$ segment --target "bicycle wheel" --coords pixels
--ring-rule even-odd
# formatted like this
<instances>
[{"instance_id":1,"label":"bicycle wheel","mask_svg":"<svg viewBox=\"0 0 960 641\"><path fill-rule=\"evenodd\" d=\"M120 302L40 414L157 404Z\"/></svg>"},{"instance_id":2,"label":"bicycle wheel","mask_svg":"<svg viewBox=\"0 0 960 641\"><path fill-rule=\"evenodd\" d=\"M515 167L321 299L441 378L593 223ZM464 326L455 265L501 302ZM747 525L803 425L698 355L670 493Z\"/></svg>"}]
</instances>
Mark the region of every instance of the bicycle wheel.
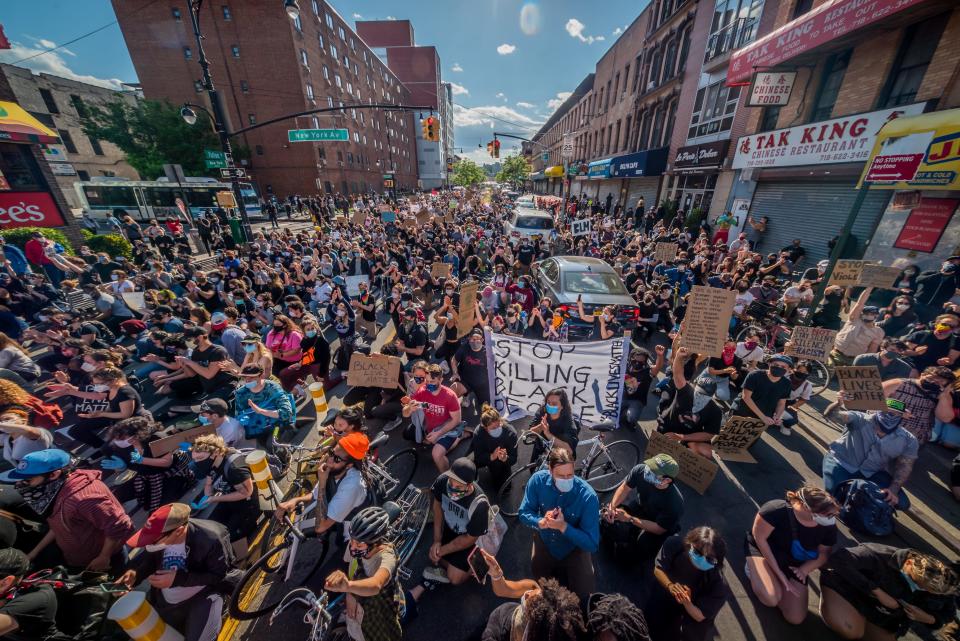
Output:
<instances>
[{"instance_id":1,"label":"bicycle wheel","mask_svg":"<svg viewBox=\"0 0 960 641\"><path fill-rule=\"evenodd\" d=\"M386 459L381 465L391 478L383 478L383 484L386 490L383 500L396 500L407 488L414 476L418 465L418 457L416 451L412 448L407 448L396 453Z\"/></svg>"},{"instance_id":2,"label":"bicycle wheel","mask_svg":"<svg viewBox=\"0 0 960 641\"><path fill-rule=\"evenodd\" d=\"M506 480L498 493L498 504L502 515L514 517L517 515L524 496L526 486L535 470L535 464L528 464L512 473Z\"/></svg>"},{"instance_id":3,"label":"bicycle wheel","mask_svg":"<svg viewBox=\"0 0 960 641\"><path fill-rule=\"evenodd\" d=\"M229 610L232 617L239 620L250 620L261 616L275 609L286 595L292 590L303 585L311 576L326 555L329 544L328 536L317 538L311 538L301 542L289 579L287 579L287 560L291 551L292 539L288 538L259 558L243 575L230 597Z\"/></svg>"},{"instance_id":4,"label":"bicycle wheel","mask_svg":"<svg viewBox=\"0 0 960 641\"><path fill-rule=\"evenodd\" d=\"M808 379L812 386L812 395L820 395L829 386L832 376L832 372L828 366L820 361L809 360L809 374Z\"/></svg>"},{"instance_id":5,"label":"bicycle wheel","mask_svg":"<svg viewBox=\"0 0 960 641\"><path fill-rule=\"evenodd\" d=\"M748 335L754 333L759 336L761 345L767 345L769 341L769 336L767 330L757 325L751 324L742 328L738 333L736 338L737 342L745 341Z\"/></svg>"},{"instance_id":6,"label":"bicycle wheel","mask_svg":"<svg viewBox=\"0 0 960 641\"><path fill-rule=\"evenodd\" d=\"M348 634L346 626L339 626L329 631L323 638L323 641L349 641L350 638Z\"/></svg>"},{"instance_id":7,"label":"bicycle wheel","mask_svg":"<svg viewBox=\"0 0 960 641\"><path fill-rule=\"evenodd\" d=\"M398 565L403 565L410 557L418 544L424 530L431 507L431 495L423 490L408 486L406 491L396 500L401 507L401 513L393 525L393 531L395 532L394 545L398 559Z\"/></svg>"},{"instance_id":8,"label":"bicycle wheel","mask_svg":"<svg viewBox=\"0 0 960 641\"><path fill-rule=\"evenodd\" d=\"M639 461L640 457L640 451L637 445L630 441L622 440L608 444L591 459L586 469L585 478L598 493L608 492L616 488Z\"/></svg>"}]
</instances>

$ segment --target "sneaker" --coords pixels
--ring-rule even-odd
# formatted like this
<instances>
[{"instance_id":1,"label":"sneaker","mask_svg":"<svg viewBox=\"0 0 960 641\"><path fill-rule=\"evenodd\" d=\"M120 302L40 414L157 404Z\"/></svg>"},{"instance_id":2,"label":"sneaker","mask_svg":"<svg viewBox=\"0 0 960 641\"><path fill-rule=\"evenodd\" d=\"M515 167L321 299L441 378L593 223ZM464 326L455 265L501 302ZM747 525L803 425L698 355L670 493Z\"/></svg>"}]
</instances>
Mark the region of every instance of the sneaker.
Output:
<instances>
[{"instance_id":1,"label":"sneaker","mask_svg":"<svg viewBox=\"0 0 960 641\"><path fill-rule=\"evenodd\" d=\"M403 421L403 417L402 416L395 419L384 424L383 428L382 428L384 432L390 432L400 426Z\"/></svg>"},{"instance_id":2,"label":"sneaker","mask_svg":"<svg viewBox=\"0 0 960 641\"><path fill-rule=\"evenodd\" d=\"M791 428L784 425L781 425L779 429L780 433L785 436L791 436L792 432Z\"/></svg>"},{"instance_id":3,"label":"sneaker","mask_svg":"<svg viewBox=\"0 0 960 641\"><path fill-rule=\"evenodd\" d=\"M445 570L441 567L429 566L423 570L423 577L426 582L431 582L437 584L441 583L446 584L450 582Z\"/></svg>"}]
</instances>

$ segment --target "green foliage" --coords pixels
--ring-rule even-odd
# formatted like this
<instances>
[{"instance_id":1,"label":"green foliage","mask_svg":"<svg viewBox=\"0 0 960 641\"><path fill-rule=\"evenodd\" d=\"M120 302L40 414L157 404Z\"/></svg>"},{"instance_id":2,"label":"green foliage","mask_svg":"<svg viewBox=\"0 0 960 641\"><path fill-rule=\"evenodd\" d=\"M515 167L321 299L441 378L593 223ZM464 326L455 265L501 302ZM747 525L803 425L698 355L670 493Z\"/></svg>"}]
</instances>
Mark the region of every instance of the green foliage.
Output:
<instances>
[{"instance_id":1,"label":"green foliage","mask_svg":"<svg viewBox=\"0 0 960 641\"><path fill-rule=\"evenodd\" d=\"M528 160L523 155L513 155L504 159L500 170L496 175L495 179L499 182L511 183L512 184L522 183L527 180L532 169Z\"/></svg>"},{"instance_id":2,"label":"green foliage","mask_svg":"<svg viewBox=\"0 0 960 641\"><path fill-rule=\"evenodd\" d=\"M688 230L697 230L699 227L706 214L701 208L697 207L689 212L685 220L685 225Z\"/></svg>"},{"instance_id":3,"label":"green foliage","mask_svg":"<svg viewBox=\"0 0 960 641\"><path fill-rule=\"evenodd\" d=\"M23 249L32 234L37 231L41 232L44 237L50 239L64 247L67 254L74 255L72 244L62 232L56 229L35 227L19 227L0 231L0 235L9 243Z\"/></svg>"},{"instance_id":4,"label":"green foliage","mask_svg":"<svg viewBox=\"0 0 960 641\"><path fill-rule=\"evenodd\" d=\"M132 250L132 244L125 238L118 234L103 234L95 235L84 229L85 245L92 251L96 253L102 252L107 254L112 257L119 256L124 256L132 259L133 255Z\"/></svg>"},{"instance_id":5,"label":"green foliage","mask_svg":"<svg viewBox=\"0 0 960 641\"><path fill-rule=\"evenodd\" d=\"M83 130L89 136L113 143L125 153L130 164L144 180L153 180L163 175L163 163L181 164L186 175L197 176L209 175L216 176L216 171L204 168L203 149L220 149L219 139L213 131L209 120L204 112L198 111L198 121L191 127L181 118L178 107L164 101L144 100L132 105L125 101L118 99L102 107L87 104L87 113L82 119Z\"/></svg>"},{"instance_id":6,"label":"green foliage","mask_svg":"<svg viewBox=\"0 0 960 641\"><path fill-rule=\"evenodd\" d=\"M481 167L469 159L462 159L453 166L453 175L452 180L454 184L466 187L478 184L482 182L486 179L486 175Z\"/></svg>"},{"instance_id":7,"label":"green foliage","mask_svg":"<svg viewBox=\"0 0 960 641\"><path fill-rule=\"evenodd\" d=\"M665 220L670 221L675 217L678 209L678 201L673 199L664 198L660 203L659 206L665 213Z\"/></svg>"}]
</instances>

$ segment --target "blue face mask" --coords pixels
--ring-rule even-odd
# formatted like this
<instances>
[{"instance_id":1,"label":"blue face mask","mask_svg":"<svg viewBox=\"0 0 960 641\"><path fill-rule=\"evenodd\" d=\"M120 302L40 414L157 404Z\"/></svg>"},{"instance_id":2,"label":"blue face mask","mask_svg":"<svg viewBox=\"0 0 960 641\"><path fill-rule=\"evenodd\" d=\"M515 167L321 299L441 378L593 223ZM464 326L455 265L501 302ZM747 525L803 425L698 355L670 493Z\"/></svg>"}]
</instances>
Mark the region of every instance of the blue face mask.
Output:
<instances>
[{"instance_id":1,"label":"blue face mask","mask_svg":"<svg viewBox=\"0 0 960 641\"><path fill-rule=\"evenodd\" d=\"M246 344L248 345L244 345L244 351L247 353L253 353L256 349L256 344Z\"/></svg>"},{"instance_id":2,"label":"blue face mask","mask_svg":"<svg viewBox=\"0 0 960 641\"><path fill-rule=\"evenodd\" d=\"M554 478L554 483L556 487L559 492L564 493L568 492L573 489L574 482L574 478L566 478L560 479Z\"/></svg>"},{"instance_id":3,"label":"blue face mask","mask_svg":"<svg viewBox=\"0 0 960 641\"><path fill-rule=\"evenodd\" d=\"M210 423L210 419L207 417L202 415L198 415L198 422L202 425L207 425Z\"/></svg>"},{"instance_id":4,"label":"blue face mask","mask_svg":"<svg viewBox=\"0 0 960 641\"><path fill-rule=\"evenodd\" d=\"M244 383L244 387L248 388L247 389L252 391L258 385L259 381L254 381L250 382Z\"/></svg>"},{"instance_id":5,"label":"blue face mask","mask_svg":"<svg viewBox=\"0 0 960 641\"><path fill-rule=\"evenodd\" d=\"M688 551L689 557L695 568L702 571L708 571L714 569L716 563L709 560L704 556L698 553L692 546Z\"/></svg>"},{"instance_id":6,"label":"blue face mask","mask_svg":"<svg viewBox=\"0 0 960 641\"><path fill-rule=\"evenodd\" d=\"M912 592L918 591L920 588L910 576L905 572L901 569L901 574L905 581L906 581Z\"/></svg>"},{"instance_id":7,"label":"blue face mask","mask_svg":"<svg viewBox=\"0 0 960 641\"><path fill-rule=\"evenodd\" d=\"M305 332L305 336L309 338L314 338L317 334L317 332L313 330L309 330Z\"/></svg>"},{"instance_id":8,"label":"blue face mask","mask_svg":"<svg viewBox=\"0 0 960 641\"><path fill-rule=\"evenodd\" d=\"M544 406L547 414L553 415L557 415L560 411L560 406L554 406L547 404Z\"/></svg>"},{"instance_id":9,"label":"blue face mask","mask_svg":"<svg viewBox=\"0 0 960 641\"><path fill-rule=\"evenodd\" d=\"M425 387L426 387L427 391L431 392L435 392L439 389L440 385L435 383L427 383Z\"/></svg>"}]
</instances>

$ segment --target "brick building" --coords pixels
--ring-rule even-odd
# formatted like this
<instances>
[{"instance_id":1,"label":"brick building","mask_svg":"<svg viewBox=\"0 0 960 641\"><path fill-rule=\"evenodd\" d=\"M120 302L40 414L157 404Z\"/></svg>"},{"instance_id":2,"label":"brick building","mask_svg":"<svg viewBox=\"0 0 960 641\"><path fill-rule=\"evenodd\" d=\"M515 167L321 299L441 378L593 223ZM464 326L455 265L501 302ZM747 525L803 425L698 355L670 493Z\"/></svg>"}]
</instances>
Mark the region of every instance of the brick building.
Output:
<instances>
[{"instance_id":1,"label":"brick building","mask_svg":"<svg viewBox=\"0 0 960 641\"><path fill-rule=\"evenodd\" d=\"M269 119L314 108L345 106L342 111L288 120L241 134L232 140L250 150L249 170L262 195L278 195L383 191L384 175L392 173L399 189L416 187L416 146L414 136L416 113L350 109L349 104L377 103L410 104L412 94L331 6L320 0L303 1L299 20L290 20L281 3L239 2L204 3L199 16L212 76L221 96L229 130L234 131ZM113 0L113 6L146 98L167 100L174 104L197 103L208 107L187 3L157 3L150 0ZM288 142L287 130L297 128L347 128L350 138L348 142Z\"/></svg>"}]
</instances>

